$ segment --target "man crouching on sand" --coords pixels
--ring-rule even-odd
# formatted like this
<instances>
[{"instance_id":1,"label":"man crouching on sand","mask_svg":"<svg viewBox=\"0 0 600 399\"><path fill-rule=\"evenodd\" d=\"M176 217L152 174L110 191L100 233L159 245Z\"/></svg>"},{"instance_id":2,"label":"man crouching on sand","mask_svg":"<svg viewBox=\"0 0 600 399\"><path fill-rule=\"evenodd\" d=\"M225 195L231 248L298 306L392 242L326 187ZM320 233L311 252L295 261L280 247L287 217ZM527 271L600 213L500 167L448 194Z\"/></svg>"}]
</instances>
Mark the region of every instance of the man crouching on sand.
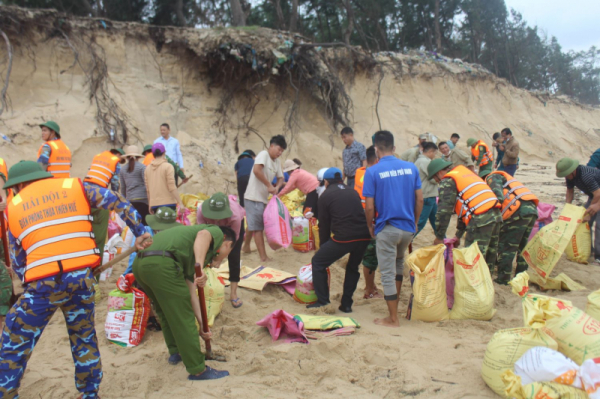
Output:
<instances>
[{"instance_id":1,"label":"man crouching on sand","mask_svg":"<svg viewBox=\"0 0 600 399\"><path fill-rule=\"evenodd\" d=\"M367 169L364 178L363 195L366 201L366 220L371 235L376 238L377 245L376 250L384 293L390 316L383 319L374 319L376 324L392 327L399 327L398 310L399 296L403 279L404 255L411 241L416 230L416 223L419 219L423 206L423 197L419 172L414 164L400 160L394 157L395 148L393 135L388 131L379 131L374 136L374 143L379 159L379 163ZM374 228L372 222L377 209L376 224Z\"/></svg>"}]
</instances>

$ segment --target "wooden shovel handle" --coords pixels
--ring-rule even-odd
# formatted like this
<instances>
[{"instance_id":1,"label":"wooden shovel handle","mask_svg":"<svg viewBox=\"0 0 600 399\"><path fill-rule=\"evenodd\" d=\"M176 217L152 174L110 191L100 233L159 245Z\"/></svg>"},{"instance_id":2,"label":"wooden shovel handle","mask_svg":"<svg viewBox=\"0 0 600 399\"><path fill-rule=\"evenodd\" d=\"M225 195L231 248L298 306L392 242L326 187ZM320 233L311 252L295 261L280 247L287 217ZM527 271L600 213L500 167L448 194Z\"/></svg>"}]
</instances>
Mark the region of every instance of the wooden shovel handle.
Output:
<instances>
[{"instance_id":1,"label":"wooden shovel handle","mask_svg":"<svg viewBox=\"0 0 600 399\"><path fill-rule=\"evenodd\" d=\"M207 313L204 289L203 287L198 287L197 291L199 300L202 322L202 329L204 333L208 333L209 330ZM210 341L208 338L205 342L207 355L211 353L211 346ZM202 270L200 266L195 266L196 277L200 277L202 274Z\"/></svg>"}]
</instances>

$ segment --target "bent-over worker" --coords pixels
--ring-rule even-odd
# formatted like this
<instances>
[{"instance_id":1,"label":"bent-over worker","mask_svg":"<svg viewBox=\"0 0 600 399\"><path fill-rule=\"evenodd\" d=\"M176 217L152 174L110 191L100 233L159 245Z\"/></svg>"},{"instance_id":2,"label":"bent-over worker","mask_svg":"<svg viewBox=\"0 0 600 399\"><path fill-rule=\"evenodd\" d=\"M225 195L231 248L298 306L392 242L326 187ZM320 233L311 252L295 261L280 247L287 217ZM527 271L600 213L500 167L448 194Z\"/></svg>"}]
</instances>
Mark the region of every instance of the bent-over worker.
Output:
<instances>
[{"instance_id":1,"label":"bent-over worker","mask_svg":"<svg viewBox=\"0 0 600 399\"><path fill-rule=\"evenodd\" d=\"M236 239L235 233L229 228L210 225L201 225L183 226L176 221L176 212L168 207L159 207L154 214L146 217L147 224L154 230L161 232L154 236L152 245L138 254L133 264L133 272L136 280L153 303L161 324L163 336L169 352L168 364L175 365L182 361L189 375L188 380L208 380L226 377L229 372L215 370L205 364L205 355L201 352L196 319L199 323L202 331L199 302L195 298L197 289L204 289L208 277L204 272L199 277L195 273L195 266L206 267L213 262L219 263L229 254ZM201 337L206 340L212 336L202 332Z\"/></svg>"},{"instance_id":2,"label":"bent-over worker","mask_svg":"<svg viewBox=\"0 0 600 399\"><path fill-rule=\"evenodd\" d=\"M469 246L476 241L482 254L485 258L488 265L495 265L497 247L502 220L500 212L500 204L497 197L488 185L479 177L464 166L458 166L451 169L452 164L441 159L435 159L429 164L428 169L429 178L434 178L439 184L439 198L434 245L442 244L445 237L452 214L457 213L458 219L456 236L459 241L466 231L465 246Z\"/></svg>"}]
</instances>

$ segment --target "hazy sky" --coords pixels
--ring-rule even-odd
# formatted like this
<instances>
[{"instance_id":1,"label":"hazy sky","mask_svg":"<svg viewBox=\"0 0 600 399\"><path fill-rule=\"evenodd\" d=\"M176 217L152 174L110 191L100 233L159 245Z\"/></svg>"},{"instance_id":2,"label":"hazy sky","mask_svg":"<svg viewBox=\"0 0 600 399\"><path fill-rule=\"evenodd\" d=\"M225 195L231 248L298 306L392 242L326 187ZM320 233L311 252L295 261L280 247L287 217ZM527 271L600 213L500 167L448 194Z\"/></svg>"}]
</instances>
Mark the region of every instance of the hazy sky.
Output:
<instances>
[{"instance_id":1,"label":"hazy sky","mask_svg":"<svg viewBox=\"0 0 600 399\"><path fill-rule=\"evenodd\" d=\"M530 26L536 25L550 37L555 35L564 51L573 50L577 51L586 50L593 45L600 48L600 0L505 0L508 9L513 8L521 13Z\"/></svg>"}]
</instances>

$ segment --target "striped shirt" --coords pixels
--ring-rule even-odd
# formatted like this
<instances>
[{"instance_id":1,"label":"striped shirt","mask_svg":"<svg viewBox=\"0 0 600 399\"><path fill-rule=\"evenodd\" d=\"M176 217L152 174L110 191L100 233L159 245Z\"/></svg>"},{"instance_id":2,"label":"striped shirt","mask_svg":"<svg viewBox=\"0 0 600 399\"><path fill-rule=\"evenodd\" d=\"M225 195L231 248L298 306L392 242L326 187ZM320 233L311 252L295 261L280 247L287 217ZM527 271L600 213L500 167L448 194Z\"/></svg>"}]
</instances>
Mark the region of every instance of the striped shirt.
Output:
<instances>
[{"instance_id":1,"label":"striped shirt","mask_svg":"<svg viewBox=\"0 0 600 399\"><path fill-rule=\"evenodd\" d=\"M600 189L600 169L598 169L587 166L579 165L576 170L576 177L572 180L566 179L567 189L573 189L576 187L590 197L593 197L593 193L599 189Z\"/></svg>"}]
</instances>

